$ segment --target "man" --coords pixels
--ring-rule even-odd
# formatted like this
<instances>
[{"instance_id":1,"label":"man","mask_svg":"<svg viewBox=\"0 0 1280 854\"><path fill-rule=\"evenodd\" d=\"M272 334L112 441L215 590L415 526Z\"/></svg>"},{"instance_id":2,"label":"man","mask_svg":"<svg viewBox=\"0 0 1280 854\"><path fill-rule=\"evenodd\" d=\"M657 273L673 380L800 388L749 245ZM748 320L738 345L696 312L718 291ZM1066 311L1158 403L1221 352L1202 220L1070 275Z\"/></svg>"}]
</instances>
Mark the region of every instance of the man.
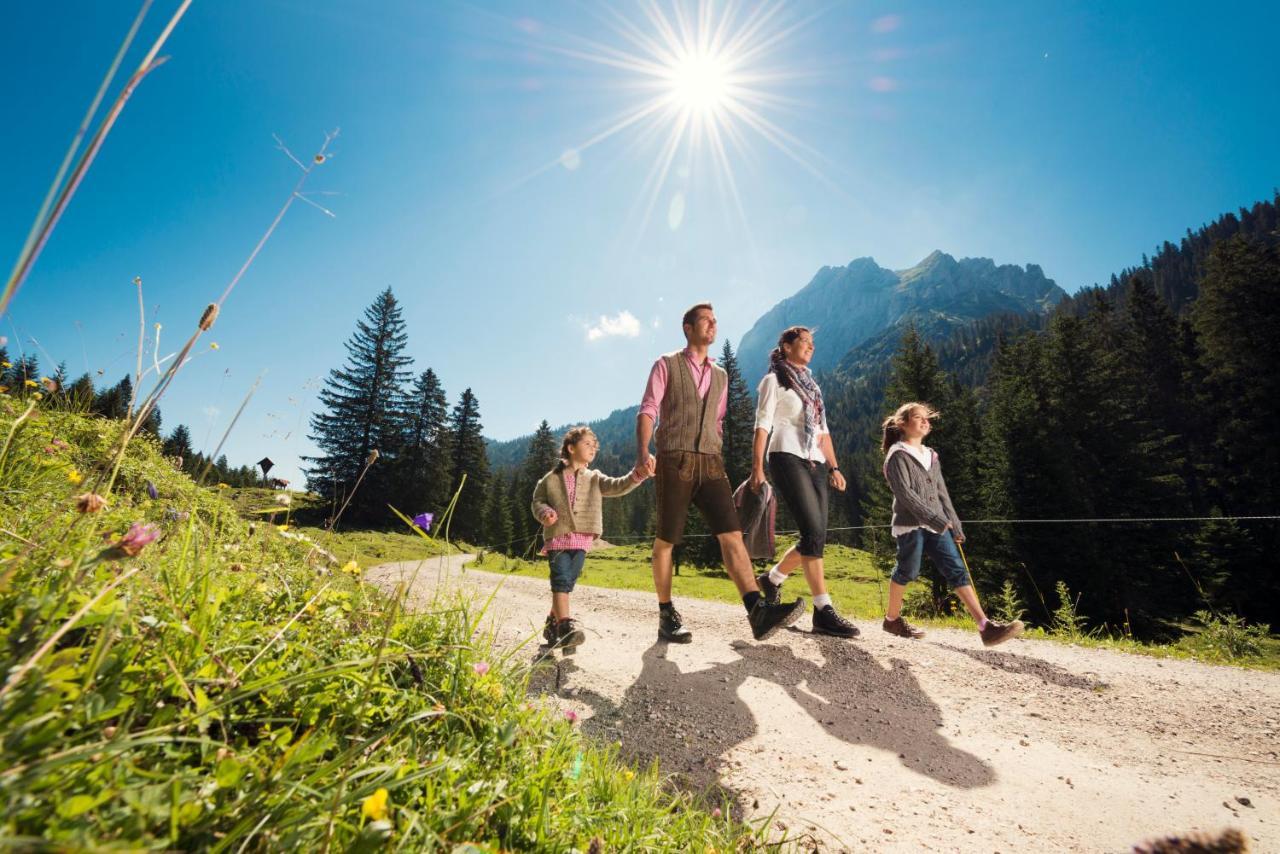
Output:
<instances>
[{"instance_id":1,"label":"man","mask_svg":"<svg viewBox=\"0 0 1280 854\"><path fill-rule=\"evenodd\" d=\"M660 609L659 637L679 643L692 642L692 635L671 603L673 547L681 542L689 505L696 505L719 542L725 568L741 594L754 637L761 641L798 620L805 606L802 598L789 603L768 604L759 590L747 552L722 457L723 421L727 407L727 373L707 355L717 330L713 307L708 302L692 306L683 317L682 326L687 345L683 350L661 356L653 365L637 419L637 472L656 475L657 530L652 557L652 571ZM656 422L657 462L649 452Z\"/></svg>"}]
</instances>

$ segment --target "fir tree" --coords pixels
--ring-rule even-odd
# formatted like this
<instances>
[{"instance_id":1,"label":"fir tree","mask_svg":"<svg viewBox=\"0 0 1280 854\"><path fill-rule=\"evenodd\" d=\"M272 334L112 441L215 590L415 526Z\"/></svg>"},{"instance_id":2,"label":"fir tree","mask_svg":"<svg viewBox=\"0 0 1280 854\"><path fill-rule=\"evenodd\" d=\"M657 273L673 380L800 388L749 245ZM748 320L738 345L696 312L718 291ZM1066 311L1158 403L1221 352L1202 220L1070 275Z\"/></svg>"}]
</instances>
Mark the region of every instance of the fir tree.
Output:
<instances>
[{"instance_id":1,"label":"fir tree","mask_svg":"<svg viewBox=\"0 0 1280 854\"><path fill-rule=\"evenodd\" d=\"M467 387L451 413L450 430L453 441L453 464L451 474L451 494L461 489L451 524L451 535L472 543L482 541L484 513L488 496L487 490L489 475L486 447L482 434L478 402L471 389Z\"/></svg>"},{"instance_id":2,"label":"fir tree","mask_svg":"<svg viewBox=\"0 0 1280 854\"><path fill-rule=\"evenodd\" d=\"M752 447L754 436L754 408L748 388L729 340L725 340L720 363L727 375L727 409L723 424L722 450L726 472L734 489L751 475Z\"/></svg>"},{"instance_id":3,"label":"fir tree","mask_svg":"<svg viewBox=\"0 0 1280 854\"><path fill-rule=\"evenodd\" d=\"M331 370L326 386L319 396L324 409L312 415L310 437L320 450L320 456L302 458L310 464L306 471L309 488L324 495L340 507L354 487L372 451L379 450L380 458L367 472L359 494L353 497L348 513L367 518L382 517L388 496L389 474L404 437L405 398L404 389L411 360L404 354L407 336L399 305L389 287L367 308L353 336L346 344L348 359L346 367Z\"/></svg>"},{"instance_id":4,"label":"fir tree","mask_svg":"<svg viewBox=\"0 0 1280 854\"><path fill-rule=\"evenodd\" d=\"M511 514L508 504L508 494L507 483L501 473L492 475L488 488L488 501L485 509L484 530L484 541L491 550L507 554L512 554L514 543Z\"/></svg>"},{"instance_id":5,"label":"fir tree","mask_svg":"<svg viewBox=\"0 0 1280 854\"><path fill-rule=\"evenodd\" d=\"M435 372L429 368L416 379L409 398L410 408L405 439L397 465L397 499L405 511L441 513L447 506L451 496L449 491L451 474L451 439L448 427L448 405L444 390Z\"/></svg>"},{"instance_id":6,"label":"fir tree","mask_svg":"<svg viewBox=\"0 0 1280 854\"><path fill-rule=\"evenodd\" d=\"M193 453L189 428L184 424L179 424L164 442L162 448L164 455L172 457L181 457L184 461L184 469L186 461L192 457Z\"/></svg>"},{"instance_id":7,"label":"fir tree","mask_svg":"<svg viewBox=\"0 0 1280 854\"><path fill-rule=\"evenodd\" d=\"M525 457L513 480L518 504L514 515L519 520L514 530L526 543L536 540L541 527L529 510L533 492L538 482L557 462L561 442L556 438L547 421L543 420L531 437Z\"/></svg>"}]
</instances>

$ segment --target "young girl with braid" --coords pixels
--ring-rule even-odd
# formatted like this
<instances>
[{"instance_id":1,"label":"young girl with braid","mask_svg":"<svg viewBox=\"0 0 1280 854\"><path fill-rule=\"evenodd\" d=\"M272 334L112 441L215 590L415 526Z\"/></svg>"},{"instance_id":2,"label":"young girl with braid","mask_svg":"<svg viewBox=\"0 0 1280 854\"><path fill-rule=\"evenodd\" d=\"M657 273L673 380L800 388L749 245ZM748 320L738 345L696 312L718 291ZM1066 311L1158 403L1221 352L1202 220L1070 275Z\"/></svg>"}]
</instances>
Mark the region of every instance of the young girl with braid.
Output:
<instances>
[{"instance_id":1,"label":"young girl with braid","mask_svg":"<svg viewBox=\"0 0 1280 854\"><path fill-rule=\"evenodd\" d=\"M581 644L586 637L571 616L569 597L583 569L586 554L602 534L602 498L624 496L645 481L645 475L636 469L620 477L610 477L588 467L598 452L598 439L589 427L579 426L569 429L563 438L559 462L536 484L531 505L532 514L543 526L544 547L541 552L549 558L552 605L542 635L548 645L572 649Z\"/></svg>"}]
</instances>

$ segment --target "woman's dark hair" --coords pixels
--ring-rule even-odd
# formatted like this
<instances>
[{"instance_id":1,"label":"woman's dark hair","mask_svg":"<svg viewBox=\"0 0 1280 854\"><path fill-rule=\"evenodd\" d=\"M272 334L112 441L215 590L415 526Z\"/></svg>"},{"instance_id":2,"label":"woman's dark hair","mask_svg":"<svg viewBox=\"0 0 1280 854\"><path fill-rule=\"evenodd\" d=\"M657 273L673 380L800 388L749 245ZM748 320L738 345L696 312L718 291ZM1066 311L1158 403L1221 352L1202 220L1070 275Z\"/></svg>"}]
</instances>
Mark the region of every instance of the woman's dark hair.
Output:
<instances>
[{"instance_id":1,"label":"woman's dark hair","mask_svg":"<svg viewBox=\"0 0 1280 854\"><path fill-rule=\"evenodd\" d=\"M583 439L589 436L595 439L595 435L589 426L579 425L568 430L563 438L558 461L554 470L556 473L561 472L569 466L571 457L571 448Z\"/></svg>"},{"instance_id":2,"label":"woman's dark hair","mask_svg":"<svg viewBox=\"0 0 1280 854\"><path fill-rule=\"evenodd\" d=\"M785 359L784 345L789 345L793 343L804 333L811 333L809 328L802 326L793 326L784 330L779 337L777 346L769 354L769 369L776 377L781 387L785 389L792 389L791 380L789 374L783 367Z\"/></svg>"}]
</instances>

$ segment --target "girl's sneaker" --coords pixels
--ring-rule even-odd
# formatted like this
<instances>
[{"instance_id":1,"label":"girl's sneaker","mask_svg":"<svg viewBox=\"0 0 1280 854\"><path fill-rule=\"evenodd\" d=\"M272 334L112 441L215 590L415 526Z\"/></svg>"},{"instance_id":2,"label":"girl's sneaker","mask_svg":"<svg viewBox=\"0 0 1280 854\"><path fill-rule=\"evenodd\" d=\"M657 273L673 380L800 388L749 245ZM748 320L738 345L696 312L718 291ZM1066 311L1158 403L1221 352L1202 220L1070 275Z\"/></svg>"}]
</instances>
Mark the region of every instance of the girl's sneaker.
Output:
<instances>
[{"instance_id":1,"label":"girl's sneaker","mask_svg":"<svg viewBox=\"0 0 1280 854\"><path fill-rule=\"evenodd\" d=\"M883 630L891 634L901 637L912 639L918 639L923 637L926 632L912 625L900 616L894 620L884 619L882 626Z\"/></svg>"},{"instance_id":2,"label":"girl's sneaker","mask_svg":"<svg viewBox=\"0 0 1280 854\"><path fill-rule=\"evenodd\" d=\"M577 622L570 617L559 621L557 628L558 637L557 642L564 649L571 650L581 645L585 640L585 634L578 626Z\"/></svg>"},{"instance_id":3,"label":"girl's sneaker","mask_svg":"<svg viewBox=\"0 0 1280 854\"><path fill-rule=\"evenodd\" d=\"M1015 620L1007 624L1003 624L988 620L987 625L979 632L984 646L994 646L1020 635L1024 629L1023 621Z\"/></svg>"}]
</instances>

